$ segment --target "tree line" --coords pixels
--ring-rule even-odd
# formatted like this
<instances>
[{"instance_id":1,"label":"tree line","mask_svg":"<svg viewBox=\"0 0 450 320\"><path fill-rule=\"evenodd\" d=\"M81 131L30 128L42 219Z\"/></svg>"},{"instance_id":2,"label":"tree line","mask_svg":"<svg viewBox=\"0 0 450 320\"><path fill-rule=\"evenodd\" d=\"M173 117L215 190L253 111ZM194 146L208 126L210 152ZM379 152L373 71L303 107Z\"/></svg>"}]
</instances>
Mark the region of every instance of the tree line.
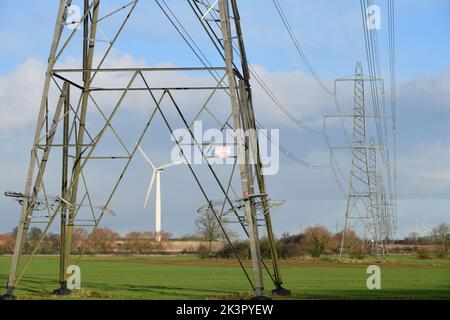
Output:
<instances>
[{"instance_id":1,"label":"tree line","mask_svg":"<svg viewBox=\"0 0 450 320\"><path fill-rule=\"evenodd\" d=\"M122 237L116 232L108 228L98 228L89 234L84 228L74 228L72 237L71 250L74 254L78 254L82 253L86 254L119 253L141 253L150 252L163 249L161 244L156 242L157 236L155 232L146 231L142 232L133 231ZM60 247L60 235L53 233L43 236L43 232L40 228L34 227L29 230L24 248L24 253L29 254L34 247L39 243L39 249L36 253L43 254L55 254L59 253ZM11 232L0 235L0 254L11 254L13 251L17 233L17 227ZM161 241L166 241L170 239L171 235L165 232L160 232Z\"/></svg>"},{"instance_id":2,"label":"tree line","mask_svg":"<svg viewBox=\"0 0 450 320\"><path fill-rule=\"evenodd\" d=\"M309 255L315 259L327 254L339 254L342 240L342 231L333 234L324 226L318 225L307 228L299 234L295 235L283 234L280 239L276 242L277 251L280 258L285 259ZM450 241L450 227L447 223L442 223L428 234L421 237L414 231L403 240L391 240L391 244L409 245L406 251L417 253L419 259L426 259L430 258L434 255L439 258L447 258L449 253ZM226 216L216 217L213 212L207 211L199 216L196 220L197 232L203 239L209 243L216 241L226 241L221 228L224 228L229 237L233 239L236 235L229 227L229 222ZM242 241L236 240L232 245L226 244L222 249L217 252L213 252L209 246L202 246L198 253L201 258L212 258L216 257L229 259L234 258L234 250L243 259L247 259L251 256L248 241ZM367 242L362 240L353 230L348 230L345 235L344 250L352 259L360 259L365 257L371 249ZM261 253L264 258L270 258L271 253L270 249L270 245L267 239L262 239L261 244ZM426 245L433 248L430 250L421 246Z\"/></svg>"},{"instance_id":3,"label":"tree line","mask_svg":"<svg viewBox=\"0 0 450 320\"><path fill-rule=\"evenodd\" d=\"M98 228L90 234L83 228L74 228L72 246L71 250L75 254L83 253L88 254L141 254L164 253L164 244L171 240L204 242L206 244L200 246L197 253L202 258L217 258L230 259L234 258L234 249L225 241L220 225L215 217L205 214L196 220L196 233L175 239L167 232L160 232L161 242L156 241L158 235L154 232L148 231L141 232L135 231L129 233L122 237L116 232L108 228ZM303 232L295 235L283 234L276 242L277 251L281 259L286 259L304 256L310 256L316 258L326 255L339 253L342 237L342 231L334 234L324 226L319 225L306 228ZM441 258L447 258L449 254L450 242L450 225L443 223L436 227L427 235L420 237L416 234L412 233L402 240L392 241L392 245L410 245L420 259L428 259L434 256ZM39 241L39 254L57 254L60 249L60 235L52 233L44 236L41 229L34 227L29 230L24 250L25 254L29 253ZM368 249L363 240L354 232L350 230L345 234L345 252L352 258L360 259L368 255ZM241 259L250 259L250 253L248 241L237 240L237 234L228 229L227 224L223 223L229 236L234 240L232 244ZM11 254L14 249L14 245L17 233L17 227L11 232L0 235L0 254ZM270 258L270 246L268 240L264 238L261 241L261 251L263 258ZM213 248L212 243L222 242L223 246L218 250Z\"/></svg>"}]
</instances>

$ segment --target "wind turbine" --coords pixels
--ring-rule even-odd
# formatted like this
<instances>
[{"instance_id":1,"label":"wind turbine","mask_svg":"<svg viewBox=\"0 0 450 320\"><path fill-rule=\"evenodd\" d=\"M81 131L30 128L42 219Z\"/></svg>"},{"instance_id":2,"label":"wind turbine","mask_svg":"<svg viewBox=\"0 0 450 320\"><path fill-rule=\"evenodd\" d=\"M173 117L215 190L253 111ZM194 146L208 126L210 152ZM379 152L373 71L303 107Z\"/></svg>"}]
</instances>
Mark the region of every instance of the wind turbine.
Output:
<instances>
[{"instance_id":1,"label":"wind turbine","mask_svg":"<svg viewBox=\"0 0 450 320\"><path fill-rule=\"evenodd\" d=\"M139 145L138 147L139 151L151 167L153 169L153 173L150 182L145 201L144 208L147 208L148 203L153 186L156 179L156 186L155 221L155 225L156 239L159 243L161 240L161 234L160 236L161 230L161 173L166 170L170 168L178 165L185 164L184 160L176 162L169 163L158 167L156 167L147 155Z\"/></svg>"},{"instance_id":2,"label":"wind turbine","mask_svg":"<svg viewBox=\"0 0 450 320\"><path fill-rule=\"evenodd\" d=\"M418 219L416 219L415 224L414 232L416 232L417 233L419 237L425 237L430 235L432 230L428 227L422 224L419 225Z\"/></svg>"}]
</instances>

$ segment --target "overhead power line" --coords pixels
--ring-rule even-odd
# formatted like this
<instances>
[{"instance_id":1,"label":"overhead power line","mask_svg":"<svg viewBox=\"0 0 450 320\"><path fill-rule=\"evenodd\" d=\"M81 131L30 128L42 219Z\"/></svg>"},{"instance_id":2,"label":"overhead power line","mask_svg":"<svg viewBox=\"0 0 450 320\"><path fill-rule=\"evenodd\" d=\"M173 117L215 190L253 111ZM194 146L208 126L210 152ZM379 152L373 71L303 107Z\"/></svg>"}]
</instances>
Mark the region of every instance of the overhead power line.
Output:
<instances>
[{"instance_id":1,"label":"overhead power line","mask_svg":"<svg viewBox=\"0 0 450 320\"><path fill-rule=\"evenodd\" d=\"M204 67L214 67L204 52L192 37L190 33L177 16L165 0L156 0L156 3L163 12L166 17L185 42ZM292 120L300 127L309 131L317 133L319 131L309 127L305 124L287 109L283 105L270 88L259 75L253 66L249 65L251 74L263 90L274 103ZM267 137L270 142L289 158L298 164L313 169L321 169L329 167L329 164L321 165L316 165L301 159L287 148L279 143L277 145L268 135ZM218 84L220 80L220 77L216 70L209 70L210 74ZM210 10L210 14L214 15L216 14L214 10ZM259 122L258 124L260 129L264 127ZM214 34L212 38L220 39ZM220 19L216 15L217 20Z\"/></svg>"},{"instance_id":2,"label":"overhead power line","mask_svg":"<svg viewBox=\"0 0 450 320\"><path fill-rule=\"evenodd\" d=\"M359 59L357 57L356 51L354 46L353 43L351 35L345 18L344 11L343 9L341 0L337 0L339 11L343 24L345 30L345 34L351 50L352 54L353 57L355 61L359 61Z\"/></svg>"},{"instance_id":3,"label":"overhead power line","mask_svg":"<svg viewBox=\"0 0 450 320\"><path fill-rule=\"evenodd\" d=\"M334 96L334 92L328 88L322 80L317 73L303 50L303 49L295 35L292 29L283 9L281 5L278 0L272 0L280 17L297 51L303 60L307 67L310 72L313 76L317 82L329 95Z\"/></svg>"}]
</instances>

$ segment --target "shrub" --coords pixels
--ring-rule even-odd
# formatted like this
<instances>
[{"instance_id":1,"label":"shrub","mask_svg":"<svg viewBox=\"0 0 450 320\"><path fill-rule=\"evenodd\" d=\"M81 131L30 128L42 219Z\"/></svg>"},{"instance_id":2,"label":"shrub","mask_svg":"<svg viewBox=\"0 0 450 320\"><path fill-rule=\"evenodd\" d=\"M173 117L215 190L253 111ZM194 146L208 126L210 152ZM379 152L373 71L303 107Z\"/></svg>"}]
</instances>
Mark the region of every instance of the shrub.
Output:
<instances>
[{"instance_id":1,"label":"shrub","mask_svg":"<svg viewBox=\"0 0 450 320\"><path fill-rule=\"evenodd\" d=\"M279 259L287 259L299 256L301 255L300 244L288 243L281 241L276 241L276 248ZM260 243L261 253L262 259L271 259L271 252L270 243L268 239L264 239Z\"/></svg>"},{"instance_id":2,"label":"shrub","mask_svg":"<svg viewBox=\"0 0 450 320\"><path fill-rule=\"evenodd\" d=\"M217 257L224 259L230 259L235 256L230 245L229 244L225 244L217 253Z\"/></svg>"},{"instance_id":3,"label":"shrub","mask_svg":"<svg viewBox=\"0 0 450 320\"><path fill-rule=\"evenodd\" d=\"M357 243L359 244L354 243L353 245L349 247L349 254L351 259L364 259L366 255L366 250L362 243Z\"/></svg>"},{"instance_id":4,"label":"shrub","mask_svg":"<svg viewBox=\"0 0 450 320\"><path fill-rule=\"evenodd\" d=\"M276 241L276 247L279 259L287 259L300 256L301 252L300 245L292 243L286 243L282 241ZM251 258L251 254L249 245L249 241L237 241L233 243L233 245L239 257L244 260ZM234 252L229 244L225 244L217 253L217 257L224 259L234 259L235 257ZM270 244L268 239L262 239L260 242L261 255L263 259L271 259L271 254Z\"/></svg>"},{"instance_id":5,"label":"shrub","mask_svg":"<svg viewBox=\"0 0 450 320\"><path fill-rule=\"evenodd\" d=\"M270 259L271 257L271 253L270 242L266 239L265 239L261 241L260 242L261 257L264 259Z\"/></svg>"},{"instance_id":6,"label":"shrub","mask_svg":"<svg viewBox=\"0 0 450 320\"><path fill-rule=\"evenodd\" d=\"M278 255L280 259L288 259L301 256L302 252L299 244L288 243L288 244L281 242L277 242L277 247Z\"/></svg>"},{"instance_id":7,"label":"shrub","mask_svg":"<svg viewBox=\"0 0 450 320\"><path fill-rule=\"evenodd\" d=\"M248 241L235 241L233 244L234 249L235 249L237 254L241 259L245 260L250 258L250 250L249 246ZM235 258L235 254L232 248L228 243L224 247L217 252L217 257L225 259L231 259Z\"/></svg>"},{"instance_id":8,"label":"shrub","mask_svg":"<svg viewBox=\"0 0 450 320\"><path fill-rule=\"evenodd\" d=\"M210 249L206 246L203 245L199 246L197 253L200 259L206 259L210 257Z\"/></svg>"},{"instance_id":9,"label":"shrub","mask_svg":"<svg viewBox=\"0 0 450 320\"><path fill-rule=\"evenodd\" d=\"M361 259L365 258L367 252L363 240L361 240L353 230L348 230L345 232L344 247L344 252L348 253L351 259ZM330 243L330 247L332 252L336 253L340 252L342 237L342 231L334 235Z\"/></svg>"},{"instance_id":10,"label":"shrub","mask_svg":"<svg viewBox=\"0 0 450 320\"><path fill-rule=\"evenodd\" d=\"M429 250L425 248L419 248L417 251L417 259L423 260L430 259L431 259L431 254Z\"/></svg>"},{"instance_id":11,"label":"shrub","mask_svg":"<svg viewBox=\"0 0 450 320\"><path fill-rule=\"evenodd\" d=\"M240 241L234 243L234 246L237 253L240 258L245 260L246 259L250 259L251 256L250 251L249 242L247 241ZM234 257L234 253L232 251L232 257Z\"/></svg>"},{"instance_id":12,"label":"shrub","mask_svg":"<svg viewBox=\"0 0 450 320\"><path fill-rule=\"evenodd\" d=\"M331 237L331 233L323 226L316 226L314 227L310 227L305 230L305 236L302 240L302 245L307 253L308 252L311 256L315 258L319 258L328 248Z\"/></svg>"},{"instance_id":13,"label":"shrub","mask_svg":"<svg viewBox=\"0 0 450 320\"><path fill-rule=\"evenodd\" d=\"M448 256L448 251L442 249L442 247L438 247L435 251L436 257L442 259L446 259Z\"/></svg>"}]
</instances>

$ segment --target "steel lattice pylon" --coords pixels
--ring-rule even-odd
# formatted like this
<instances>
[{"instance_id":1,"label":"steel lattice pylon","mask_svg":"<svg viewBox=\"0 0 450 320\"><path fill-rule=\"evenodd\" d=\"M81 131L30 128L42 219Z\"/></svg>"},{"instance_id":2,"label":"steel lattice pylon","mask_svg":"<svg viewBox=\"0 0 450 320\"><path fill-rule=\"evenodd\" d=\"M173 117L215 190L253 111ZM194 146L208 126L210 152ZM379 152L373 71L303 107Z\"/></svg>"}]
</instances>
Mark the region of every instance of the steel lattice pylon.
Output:
<instances>
[{"instance_id":1,"label":"steel lattice pylon","mask_svg":"<svg viewBox=\"0 0 450 320\"><path fill-rule=\"evenodd\" d=\"M391 231L391 225L388 221L388 205L386 202L386 195L381 176L377 164L377 151L381 146L376 146L373 138L368 141L367 136L367 120L365 96L365 81L378 81L378 79L371 79L363 74L361 62L357 64L354 76L336 80L339 81L354 81L353 122L353 132L351 144L348 148L352 149L352 160L349 178L349 184L345 214L344 226L341 238L340 259L345 249L346 239L347 233L359 224L362 228L364 235L363 250L370 250L372 254L383 255L386 253L386 243Z\"/></svg>"},{"instance_id":2,"label":"steel lattice pylon","mask_svg":"<svg viewBox=\"0 0 450 320\"><path fill-rule=\"evenodd\" d=\"M174 137L174 128L168 115L168 107L178 117L199 150L221 195L238 216L237 210L226 186L219 178L207 157L204 146L197 142L192 131L192 124L205 114L212 114L209 103L214 95L225 92L231 107L231 114L223 121L213 117L218 128L232 127L236 133L235 138L240 186L245 204L245 221L240 221L245 234L249 237L254 277L252 281L239 258L242 268L257 297L263 294L263 270L267 270L275 286L274 294L290 294L282 285L269 208L269 202L256 134L243 137L242 130L256 130L249 71L236 0L219 0L212 6L205 2L194 0L188 2L223 58L223 65L202 67L128 68L104 67L113 47L138 6L140 0L135 0L119 6L116 10L106 11L103 0L83 0L84 11L75 28L67 33L67 19L72 0L60 0L57 17L31 153L15 247L10 270L5 298L13 298L14 291L40 245L56 219L60 217L61 250L60 255L60 288L55 290L55 294L67 294L67 269L71 255L73 232L74 226L90 226L95 230L106 213L111 212L109 207L141 143L158 114L163 124ZM119 160L123 162L112 185L108 193L100 208L94 206L88 183L88 168L94 160ZM122 135L115 126L115 122L127 97L135 92L143 95L151 110L141 127L137 123L133 126L139 128L137 138L129 143L130 138ZM194 86L179 85L159 87L150 86L150 75L168 72L180 73L204 72L214 76L214 85ZM43 234L31 251L31 255L23 268L18 270L29 226L37 222L34 210L36 201L44 205L47 211L46 221L38 221L46 226ZM175 93L181 91L208 92L207 99L194 119L187 120ZM261 208L265 229L271 245L272 269L268 268L261 258L257 211L258 202ZM58 201L51 205L45 182L49 175L48 164L56 154L62 156L57 162L58 171L52 170L51 175L60 172ZM57 65L70 46L82 47L82 63L80 67L70 68ZM124 16L117 22L115 35L109 39L102 39L102 23L123 12ZM121 151L113 155L106 155L100 152L106 135L114 137ZM116 103L110 109L104 108L95 95L99 93L118 94ZM209 195L194 167L187 161L189 170L207 203L212 203ZM126 84L113 87L100 81L110 74L126 79ZM87 204L93 215L89 220L80 220L80 209ZM51 88L59 93L56 106L52 108ZM93 109L102 125L91 126ZM188 160L180 145L181 141L174 139L183 157ZM211 204L211 208L219 222L219 214ZM99 45L104 43L104 52L99 55ZM81 32L81 41L75 41Z\"/></svg>"}]
</instances>

